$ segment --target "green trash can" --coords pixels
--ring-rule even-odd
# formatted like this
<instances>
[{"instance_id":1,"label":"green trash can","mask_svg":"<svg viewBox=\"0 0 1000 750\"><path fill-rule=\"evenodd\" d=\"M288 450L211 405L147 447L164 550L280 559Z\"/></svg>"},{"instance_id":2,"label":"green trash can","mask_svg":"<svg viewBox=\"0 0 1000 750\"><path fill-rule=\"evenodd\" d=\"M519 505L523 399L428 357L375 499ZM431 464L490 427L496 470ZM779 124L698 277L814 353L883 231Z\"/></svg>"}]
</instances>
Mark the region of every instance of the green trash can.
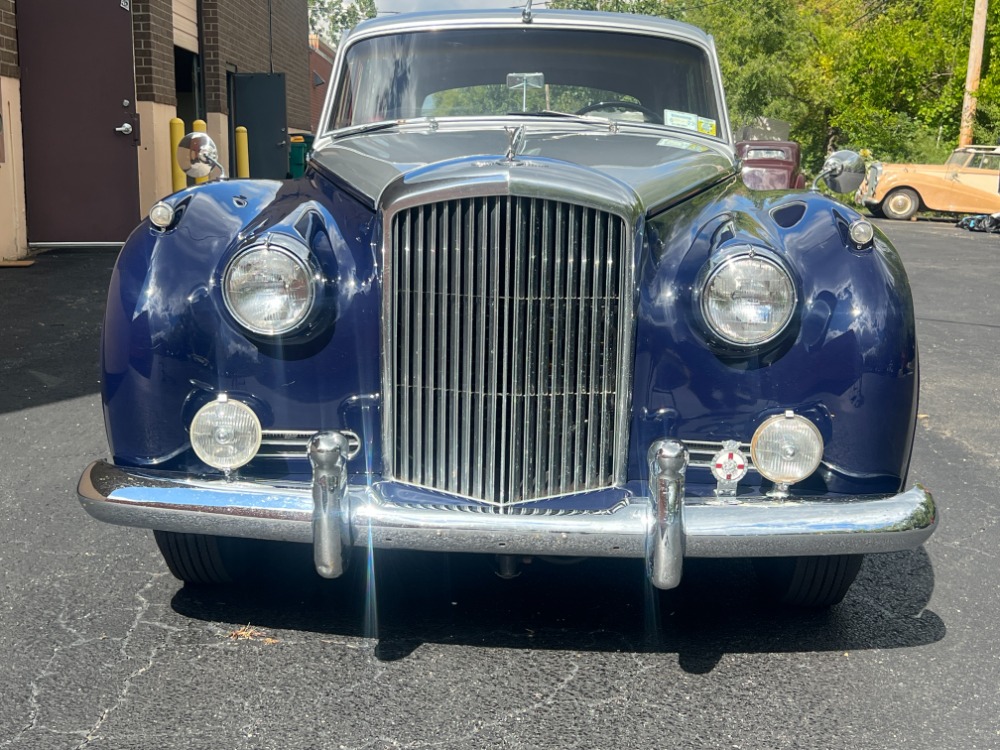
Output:
<instances>
[{"instance_id":1,"label":"green trash can","mask_svg":"<svg viewBox=\"0 0 1000 750\"><path fill-rule=\"evenodd\" d=\"M298 134L290 137L289 163L289 177L294 178L300 177L304 174L307 155L311 149L315 136L312 134Z\"/></svg>"}]
</instances>

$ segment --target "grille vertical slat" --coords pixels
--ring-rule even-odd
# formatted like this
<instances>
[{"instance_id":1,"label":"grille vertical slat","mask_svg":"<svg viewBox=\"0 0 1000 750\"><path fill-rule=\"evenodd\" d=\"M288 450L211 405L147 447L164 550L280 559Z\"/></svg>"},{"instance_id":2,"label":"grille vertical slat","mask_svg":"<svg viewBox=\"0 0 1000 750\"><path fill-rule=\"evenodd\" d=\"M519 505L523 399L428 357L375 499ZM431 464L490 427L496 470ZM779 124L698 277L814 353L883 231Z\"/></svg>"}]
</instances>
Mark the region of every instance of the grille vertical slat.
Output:
<instances>
[{"instance_id":1,"label":"grille vertical slat","mask_svg":"<svg viewBox=\"0 0 1000 750\"><path fill-rule=\"evenodd\" d=\"M618 324L624 313L618 310L630 245L622 219L594 209L549 200L503 196L458 199L404 209L393 215L388 233L389 294L393 295L385 336L389 385L387 425L392 425L389 473L396 479L501 504L614 485L622 462L620 432L623 375L621 337L631 335Z\"/></svg>"}]
</instances>

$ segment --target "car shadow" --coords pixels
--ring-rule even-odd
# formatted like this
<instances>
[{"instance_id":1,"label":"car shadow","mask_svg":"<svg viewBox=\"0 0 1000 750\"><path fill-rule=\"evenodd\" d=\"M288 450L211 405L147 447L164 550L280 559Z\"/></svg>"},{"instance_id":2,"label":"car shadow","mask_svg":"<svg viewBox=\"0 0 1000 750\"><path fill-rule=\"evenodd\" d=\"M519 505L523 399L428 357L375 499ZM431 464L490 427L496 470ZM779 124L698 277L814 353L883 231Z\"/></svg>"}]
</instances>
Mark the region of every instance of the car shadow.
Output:
<instances>
[{"instance_id":1,"label":"car shadow","mask_svg":"<svg viewBox=\"0 0 1000 750\"><path fill-rule=\"evenodd\" d=\"M252 587L213 589L185 586L174 595L171 606L178 614L202 620L373 639L376 658L387 661L403 659L425 642L503 648L678 653L680 667L691 673L709 673L726 653L768 653L889 649L925 645L941 640L947 631L943 620L926 607L933 589L933 567L924 549L868 557L855 584L842 604L823 612L780 607L761 600L748 560L688 560L680 588L658 593L645 582L641 561L588 559L574 564L551 564L539 561L523 566L519 577L503 581L490 570L493 560L485 556L378 551L373 557L360 554L345 578L327 582L308 572L311 548L302 545L258 578Z\"/></svg>"}]
</instances>

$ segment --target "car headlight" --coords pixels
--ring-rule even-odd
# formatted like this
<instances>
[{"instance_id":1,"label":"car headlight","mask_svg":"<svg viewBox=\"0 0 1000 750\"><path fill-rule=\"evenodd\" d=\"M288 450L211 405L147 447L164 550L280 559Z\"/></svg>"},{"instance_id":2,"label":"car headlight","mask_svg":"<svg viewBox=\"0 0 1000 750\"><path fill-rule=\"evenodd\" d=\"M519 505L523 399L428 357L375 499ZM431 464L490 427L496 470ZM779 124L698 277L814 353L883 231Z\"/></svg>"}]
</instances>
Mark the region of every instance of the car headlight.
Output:
<instances>
[{"instance_id":1,"label":"car headlight","mask_svg":"<svg viewBox=\"0 0 1000 750\"><path fill-rule=\"evenodd\" d=\"M704 320L715 335L732 345L751 346L768 342L780 334L791 320L796 302L795 287L789 275L777 262L752 252L725 259L709 273L701 291L701 309Z\"/></svg>"},{"instance_id":2,"label":"car headlight","mask_svg":"<svg viewBox=\"0 0 1000 750\"><path fill-rule=\"evenodd\" d=\"M819 466L824 448L823 439L817 427L810 420L787 410L784 414L772 416L763 422L755 432L751 442L751 454L754 465L761 475L778 485L786 485L796 483L810 476Z\"/></svg>"},{"instance_id":3,"label":"car headlight","mask_svg":"<svg viewBox=\"0 0 1000 750\"><path fill-rule=\"evenodd\" d=\"M270 240L264 244L251 246L234 257L223 273L223 297L227 308L240 325L254 333L271 336L290 332L302 324L312 309L316 295L313 274L306 260L291 250Z\"/></svg>"}]
</instances>

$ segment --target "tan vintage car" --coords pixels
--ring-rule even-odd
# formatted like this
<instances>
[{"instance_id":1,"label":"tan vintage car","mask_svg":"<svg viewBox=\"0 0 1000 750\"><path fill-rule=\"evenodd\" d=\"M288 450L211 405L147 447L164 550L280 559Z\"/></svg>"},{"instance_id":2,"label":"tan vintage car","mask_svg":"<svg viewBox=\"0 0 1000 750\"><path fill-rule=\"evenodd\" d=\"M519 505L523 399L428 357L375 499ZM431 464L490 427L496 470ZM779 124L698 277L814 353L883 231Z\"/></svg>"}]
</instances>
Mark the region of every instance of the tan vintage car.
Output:
<instances>
[{"instance_id":1,"label":"tan vintage car","mask_svg":"<svg viewBox=\"0 0 1000 750\"><path fill-rule=\"evenodd\" d=\"M868 167L867 175L856 196L857 202L867 207L874 216L900 220L912 218L918 210L974 214L1000 212L1000 146L968 146L955 149L944 165L896 164L874 163Z\"/></svg>"}]
</instances>

